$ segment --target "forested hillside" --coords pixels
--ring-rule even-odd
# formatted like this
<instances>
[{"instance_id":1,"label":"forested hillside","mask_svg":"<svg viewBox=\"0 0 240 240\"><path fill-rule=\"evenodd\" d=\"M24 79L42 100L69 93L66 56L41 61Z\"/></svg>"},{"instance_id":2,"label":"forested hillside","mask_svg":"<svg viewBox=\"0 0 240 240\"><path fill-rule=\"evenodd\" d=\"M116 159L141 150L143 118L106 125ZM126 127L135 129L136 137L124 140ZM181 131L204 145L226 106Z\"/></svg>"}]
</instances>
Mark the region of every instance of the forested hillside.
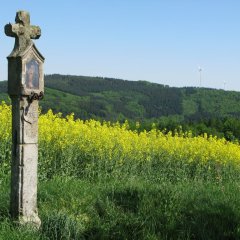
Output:
<instances>
[{"instance_id":1,"label":"forested hillside","mask_svg":"<svg viewBox=\"0 0 240 240\"><path fill-rule=\"evenodd\" d=\"M118 79L101 78L70 76L52 75L48 75L45 79L47 87L69 93L75 95L80 96L82 100L80 106L82 109L86 110L88 117L94 115L97 117L103 118L109 120L113 120L134 119L138 120L163 116L178 114L182 114L182 106L181 102L182 94L177 88L171 88L158 84L151 83L144 81L126 81ZM80 113L81 118L87 117L81 113Z\"/></svg>"},{"instance_id":2,"label":"forested hillside","mask_svg":"<svg viewBox=\"0 0 240 240\"><path fill-rule=\"evenodd\" d=\"M204 132L218 134L223 132L226 137L226 131L232 139L232 135L240 137L239 123L240 113L240 92L226 91L213 89L186 87L188 88L177 88L145 81L129 81L118 79L95 77L77 76L53 74L45 76L45 95L44 99L41 103L42 111L45 112L50 108L55 112L61 112L65 115L74 112L76 118L87 119L92 118L100 120L123 121L127 119L131 122L140 121L144 128L150 128L154 121L159 128L176 129L179 125L183 126L184 130L193 129L197 134ZM8 99L6 82L0 82L0 100L4 100Z\"/></svg>"}]
</instances>

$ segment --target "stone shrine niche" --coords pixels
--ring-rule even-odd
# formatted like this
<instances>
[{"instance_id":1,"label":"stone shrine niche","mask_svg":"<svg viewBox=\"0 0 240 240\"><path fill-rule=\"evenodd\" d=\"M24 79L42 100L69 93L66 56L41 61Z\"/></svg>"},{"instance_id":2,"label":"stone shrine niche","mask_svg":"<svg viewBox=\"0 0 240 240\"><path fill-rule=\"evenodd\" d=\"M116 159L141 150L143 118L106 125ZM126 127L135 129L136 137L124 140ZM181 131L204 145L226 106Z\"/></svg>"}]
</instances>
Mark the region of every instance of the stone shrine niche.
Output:
<instances>
[{"instance_id":1,"label":"stone shrine niche","mask_svg":"<svg viewBox=\"0 0 240 240\"><path fill-rule=\"evenodd\" d=\"M24 57L23 55L22 66L22 84L26 94L27 92L29 96L29 90L30 92L34 92L38 93L43 92L44 88L43 83L43 71L42 67L43 63L43 58L39 53L36 48L34 44L26 51L26 55Z\"/></svg>"},{"instance_id":2,"label":"stone shrine niche","mask_svg":"<svg viewBox=\"0 0 240 240\"><path fill-rule=\"evenodd\" d=\"M44 58L39 52L33 42L23 53L19 54L17 58L9 56L8 58L9 62L9 69L13 69L9 73L8 87L8 91L10 95L16 95L29 96L33 94L42 95L44 91L44 85L43 66Z\"/></svg>"}]
</instances>

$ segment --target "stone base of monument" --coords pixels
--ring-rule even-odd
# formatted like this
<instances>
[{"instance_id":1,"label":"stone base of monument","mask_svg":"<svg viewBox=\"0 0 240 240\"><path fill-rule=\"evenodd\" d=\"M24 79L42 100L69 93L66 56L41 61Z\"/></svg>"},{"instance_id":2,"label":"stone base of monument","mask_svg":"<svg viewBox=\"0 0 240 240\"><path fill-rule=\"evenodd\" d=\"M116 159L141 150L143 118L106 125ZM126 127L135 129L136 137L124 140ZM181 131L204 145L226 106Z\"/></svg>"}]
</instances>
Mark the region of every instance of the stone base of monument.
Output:
<instances>
[{"instance_id":1,"label":"stone base of monument","mask_svg":"<svg viewBox=\"0 0 240 240\"><path fill-rule=\"evenodd\" d=\"M41 221L37 214L35 215L34 215L30 217L25 216L19 217L20 218L16 220L19 225L29 226L30 227L37 230L39 229L41 225Z\"/></svg>"}]
</instances>

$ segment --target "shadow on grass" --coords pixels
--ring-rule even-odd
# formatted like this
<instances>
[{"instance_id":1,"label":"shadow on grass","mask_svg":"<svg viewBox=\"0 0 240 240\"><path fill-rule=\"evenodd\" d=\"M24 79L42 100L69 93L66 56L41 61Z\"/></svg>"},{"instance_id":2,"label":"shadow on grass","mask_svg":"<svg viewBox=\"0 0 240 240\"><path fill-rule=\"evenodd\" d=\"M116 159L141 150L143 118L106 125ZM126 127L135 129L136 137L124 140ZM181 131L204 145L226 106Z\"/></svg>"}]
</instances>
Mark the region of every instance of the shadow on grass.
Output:
<instances>
[{"instance_id":1,"label":"shadow on grass","mask_svg":"<svg viewBox=\"0 0 240 240\"><path fill-rule=\"evenodd\" d=\"M181 221L175 226L179 231L183 231L187 229L192 239L224 239L228 240L235 239L240 239L240 218L239 213L236 213L231 206L231 203L223 203L220 199L219 203L213 204L210 199L203 199L200 197L193 202L188 202L186 206L181 210L182 214Z\"/></svg>"}]
</instances>

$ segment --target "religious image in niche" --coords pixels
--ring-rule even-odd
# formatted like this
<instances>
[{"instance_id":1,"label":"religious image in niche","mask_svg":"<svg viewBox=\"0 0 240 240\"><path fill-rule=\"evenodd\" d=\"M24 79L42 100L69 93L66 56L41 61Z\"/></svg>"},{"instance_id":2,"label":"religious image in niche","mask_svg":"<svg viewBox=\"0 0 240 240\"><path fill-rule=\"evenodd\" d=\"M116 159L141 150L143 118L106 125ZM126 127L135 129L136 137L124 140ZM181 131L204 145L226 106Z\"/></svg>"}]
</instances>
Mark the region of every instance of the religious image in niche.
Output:
<instances>
[{"instance_id":1,"label":"religious image in niche","mask_svg":"<svg viewBox=\"0 0 240 240\"><path fill-rule=\"evenodd\" d=\"M38 89L39 87L39 67L38 62L32 59L26 65L26 80L25 78L26 87L32 89Z\"/></svg>"}]
</instances>

